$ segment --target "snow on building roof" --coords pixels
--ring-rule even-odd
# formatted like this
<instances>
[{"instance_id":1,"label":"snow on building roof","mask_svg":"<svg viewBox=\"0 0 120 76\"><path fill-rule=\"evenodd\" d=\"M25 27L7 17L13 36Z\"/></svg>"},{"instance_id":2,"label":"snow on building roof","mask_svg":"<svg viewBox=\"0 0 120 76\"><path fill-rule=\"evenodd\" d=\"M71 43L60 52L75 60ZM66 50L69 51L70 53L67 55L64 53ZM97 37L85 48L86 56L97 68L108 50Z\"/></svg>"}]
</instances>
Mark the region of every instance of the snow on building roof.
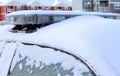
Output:
<instances>
[{"instance_id":1,"label":"snow on building roof","mask_svg":"<svg viewBox=\"0 0 120 76\"><path fill-rule=\"evenodd\" d=\"M1 5L8 6L20 6L25 5L15 0L8 0L10 1L6 1L1 4Z\"/></svg>"},{"instance_id":2,"label":"snow on building roof","mask_svg":"<svg viewBox=\"0 0 120 76\"><path fill-rule=\"evenodd\" d=\"M53 5L54 2L55 4L55 0L7 0L1 0L2 3L4 3L4 5L9 5L10 4L11 5L10 1L11 2L12 2L13 5L20 5L21 4L26 5L30 3L30 1L31 3L32 1L34 6L34 1L35 1L35 4L39 4L37 3L36 2L40 2L39 3L44 5L49 6ZM70 0L61 0L58 2L64 2L61 4L66 4L70 6L72 6L72 1Z\"/></svg>"},{"instance_id":3,"label":"snow on building roof","mask_svg":"<svg viewBox=\"0 0 120 76\"><path fill-rule=\"evenodd\" d=\"M69 6L71 5L67 4L67 2L59 1L60 0L55 0L55 2L51 5L54 6Z\"/></svg>"},{"instance_id":4,"label":"snow on building roof","mask_svg":"<svg viewBox=\"0 0 120 76\"><path fill-rule=\"evenodd\" d=\"M34 1L30 1L27 5L34 6L42 6L44 5L36 0L32 0Z\"/></svg>"}]
</instances>

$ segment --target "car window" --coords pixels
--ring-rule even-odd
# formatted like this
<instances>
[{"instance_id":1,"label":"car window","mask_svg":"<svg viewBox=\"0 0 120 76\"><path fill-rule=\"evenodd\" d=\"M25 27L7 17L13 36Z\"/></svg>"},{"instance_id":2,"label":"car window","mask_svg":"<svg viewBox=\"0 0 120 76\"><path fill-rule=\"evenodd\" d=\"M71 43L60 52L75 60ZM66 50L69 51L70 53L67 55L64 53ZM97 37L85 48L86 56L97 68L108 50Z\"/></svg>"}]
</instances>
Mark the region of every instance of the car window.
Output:
<instances>
[{"instance_id":1,"label":"car window","mask_svg":"<svg viewBox=\"0 0 120 76\"><path fill-rule=\"evenodd\" d=\"M19 44L16 50L16 52L12 61L10 69L8 75L11 76L95 76L95 75L91 70L91 69L87 67L84 63L77 59L71 54L66 52L64 52L58 49L52 48L46 46L42 47L44 46L31 45Z\"/></svg>"}]
</instances>

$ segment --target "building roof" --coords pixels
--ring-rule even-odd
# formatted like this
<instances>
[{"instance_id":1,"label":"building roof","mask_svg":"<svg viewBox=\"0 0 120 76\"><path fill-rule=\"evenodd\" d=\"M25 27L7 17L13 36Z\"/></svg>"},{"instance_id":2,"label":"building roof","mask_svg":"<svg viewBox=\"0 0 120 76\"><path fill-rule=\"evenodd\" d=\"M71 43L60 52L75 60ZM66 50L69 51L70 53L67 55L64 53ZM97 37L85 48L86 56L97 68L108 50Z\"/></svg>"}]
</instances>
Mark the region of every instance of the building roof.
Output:
<instances>
[{"instance_id":1,"label":"building roof","mask_svg":"<svg viewBox=\"0 0 120 76\"><path fill-rule=\"evenodd\" d=\"M72 6L66 2L61 1L57 0L55 0L55 2L51 5L54 6Z\"/></svg>"},{"instance_id":2,"label":"building roof","mask_svg":"<svg viewBox=\"0 0 120 76\"><path fill-rule=\"evenodd\" d=\"M19 2L15 0L9 0L4 2L0 5L11 6L20 6L25 4Z\"/></svg>"},{"instance_id":3,"label":"building roof","mask_svg":"<svg viewBox=\"0 0 120 76\"><path fill-rule=\"evenodd\" d=\"M48 6L54 5L55 7L56 3L56 0L1 0L2 3L3 1L2 5L13 5L11 6L16 5L14 6L23 5L30 5L28 4L32 5L30 4L34 5L37 4L35 5L40 5L38 4ZM72 6L72 0L59 0L60 3L56 4L59 5L65 5L66 6L67 5Z\"/></svg>"},{"instance_id":4,"label":"building roof","mask_svg":"<svg viewBox=\"0 0 120 76\"><path fill-rule=\"evenodd\" d=\"M34 6L43 6L43 4L36 0L32 0L34 1L30 1L27 5Z\"/></svg>"}]
</instances>

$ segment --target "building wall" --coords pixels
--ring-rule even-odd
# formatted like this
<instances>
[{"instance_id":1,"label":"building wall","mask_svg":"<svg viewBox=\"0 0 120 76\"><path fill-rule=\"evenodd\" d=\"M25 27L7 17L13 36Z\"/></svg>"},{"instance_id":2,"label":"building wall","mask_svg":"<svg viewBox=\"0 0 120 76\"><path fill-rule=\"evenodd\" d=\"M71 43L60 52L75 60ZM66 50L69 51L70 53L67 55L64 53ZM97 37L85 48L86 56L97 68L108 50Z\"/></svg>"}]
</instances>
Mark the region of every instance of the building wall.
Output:
<instances>
[{"instance_id":1,"label":"building wall","mask_svg":"<svg viewBox=\"0 0 120 76\"><path fill-rule=\"evenodd\" d=\"M120 4L120 0L97 0L98 2L96 5L97 8L96 11L101 12L107 12L116 13L120 13ZM109 6L105 7L100 6L100 1L108 1L108 5ZM116 4L118 4L119 6L118 5L119 8L116 9L115 6L116 8ZM103 9L108 9L108 11L106 11ZM102 8L103 10L103 11L101 10Z\"/></svg>"},{"instance_id":2,"label":"building wall","mask_svg":"<svg viewBox=\"0 0 120 76\"><path fill-rule=\"evenodd\" d=\"M96 0L73 0L72 3L73 7L72 5L73 10L77 10L86 11L93 11L95 7L95 4Z\"/></svg>"},{"instance_id":3,"label":"building wall","mask_svg":"<svg viewBox=\"0 0 120 76\"><path fill-rule=\"evenodd\" d=\"M82 1L84 0L72 0L72 10L81 10L82 12L83 8L83 2Z\"/></svg>"},{"instance_id":4,"label":"building wall","mask_svg":"<svg viewBox=\"0 0 120 76\"><path fill-rule=\"evenodd\" d=\"M95 0L83 0L83 10L92 11L94 11L95 7ZM87 7L87 8L86 9L86 7Z\"/></svg>"},{"instance_id":5,"label":"building wall","mask_svg":"<svg viewBox=\"0 0 120 76\"><path fill-rule=\"evenodd\" d=\"M16 6L0 6L0 21L1 21L5 20L5 16L8 12L9 13L16 11Z\"/></svg>"},{"instance_id":6,"label":"building wall","mask_svg":"<svg viewBox=\"0 0 120 76\"><path fill-rule=\"evenodd\" d=\"M60 7L54 6L26 6L22 5L24 6L0 6L0 21L4 21L5 19L5 15L12 12L22 10L59 10L63 11L66 10L71 11L72 9L72 7L68 6L69 7L58 6Z\"/></svg>"},{"instance_id":7,"label":"building wall","mask_svg":"<svg viewBox=\"0 0 120 76\"><path fill-rule=\"evenodd\" d=\"M115 13L120 13L120 8L115 8L115 3L110 3L110 12Z\"/></svg>"},{"instance_id":8,"label":"building wall","mask_svg":"<svg viewBox=\"0 0 120 76\"><path fill-rule=\"evenodd\" d=\"M120 2L120 0L110 0L110 2Z\"/></svg>"},{"instance_id":9,"label":"building wall","mask_svg":"<svg viewBox=\"0 0 120 76\"><path fill-rule=\"evenodd\" d=\"M104 12L109 12L116 13L120 13L120 0L73 0L73 10L77 10L86 11L91 11ZM118 8L116 8L116 5L118 5Z\"/></svg>"},{"instance_id":10,"label":"building wall","mask_svg":"<svg viewBox=\"0 0 120 76\"><path fill-rule=\"evenodd\" d=\"M0 21L3 21L5 19L6 11L7 10L5 6L1 6L0 9Z\"/></svg>"}]
</instances>

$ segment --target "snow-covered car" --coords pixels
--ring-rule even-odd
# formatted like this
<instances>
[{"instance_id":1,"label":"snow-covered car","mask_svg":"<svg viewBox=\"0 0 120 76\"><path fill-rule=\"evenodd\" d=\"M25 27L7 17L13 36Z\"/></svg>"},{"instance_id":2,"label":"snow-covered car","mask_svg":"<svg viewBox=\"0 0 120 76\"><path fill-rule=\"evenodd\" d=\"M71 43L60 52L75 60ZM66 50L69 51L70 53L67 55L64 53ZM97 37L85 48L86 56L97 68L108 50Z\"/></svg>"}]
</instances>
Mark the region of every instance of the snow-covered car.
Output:
<instances>
[{"instance_id":1,"label":"snow-covered car","mask_svg":"<svg viewBox=\"0 0 120 76\"><path fill-rule=\"evenodd\" d=\"M119 57L120 43L120 37L119 32L120 34L120 28L119 23L120 25L120 20L106 19L101 17L95 16L78 16L73 18L69 19L56 23L50 25L37 30L36 32L32 33L25 33L21 32L15 33L10 32L11 28L13 28L13 25L5 25L0 27L0 76L119 76L120 74L120 67L119 69L120 62L118 58Z\"/></svg>"}]
</instances>

